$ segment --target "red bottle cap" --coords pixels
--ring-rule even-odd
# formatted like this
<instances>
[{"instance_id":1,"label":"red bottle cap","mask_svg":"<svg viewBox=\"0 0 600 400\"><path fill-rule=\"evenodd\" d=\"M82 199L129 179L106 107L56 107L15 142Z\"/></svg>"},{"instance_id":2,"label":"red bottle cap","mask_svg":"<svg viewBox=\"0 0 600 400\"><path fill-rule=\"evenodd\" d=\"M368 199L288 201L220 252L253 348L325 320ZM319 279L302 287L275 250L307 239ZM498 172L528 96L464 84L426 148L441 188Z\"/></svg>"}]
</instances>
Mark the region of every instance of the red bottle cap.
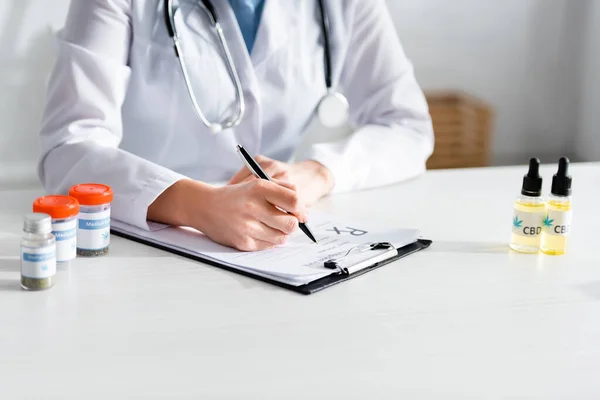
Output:
<instances>
[{"instance_id":1,"label":"red bottle cap","mask_svg":"<svg viewBox=\"0 0 600 400\"><path fill-rule=\"evenodd\" d=\"M111 203L113 199L113 191L109 186L101 184L82 184L71 187L69 195L77 199L81 205L91 206Z\"/></svg>"},{"instance_id":2,"label":"red bottle cap","mask_svg":"<svg viewBox=\"0 0 600 400\"><path fill-rule=\"evenodd\" d=\"M44 213L50 215L51 218L56 219L64 219L73 217L78 215L80 207L77 199L73 197L60 195L53 195L51 196L44 196L35 200L33 204L33 212L40 213Z\"/></svg>"}]
</instances>

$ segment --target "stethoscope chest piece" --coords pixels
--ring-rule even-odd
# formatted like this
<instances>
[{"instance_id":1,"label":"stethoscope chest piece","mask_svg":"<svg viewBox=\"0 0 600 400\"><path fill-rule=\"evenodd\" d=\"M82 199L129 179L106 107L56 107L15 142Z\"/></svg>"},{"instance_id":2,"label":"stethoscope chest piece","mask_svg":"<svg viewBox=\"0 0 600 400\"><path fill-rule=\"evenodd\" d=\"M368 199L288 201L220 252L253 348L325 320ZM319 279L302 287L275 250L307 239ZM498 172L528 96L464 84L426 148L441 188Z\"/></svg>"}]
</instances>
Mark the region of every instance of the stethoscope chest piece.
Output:
<instances>
[{"instance_id":1,"label":"stethoscope chest piece","mask_svg":"<svg viewBox=\"0 0 600 400\"><path fill-rule=\"evenodd\" d=\"M330 91L327 95L322 98L317 108L318 117L323 126L330 128L337 128L342 126L347 123L349 116L349 104L346 98L340 92Z\"/></svg>"}]
</instances>

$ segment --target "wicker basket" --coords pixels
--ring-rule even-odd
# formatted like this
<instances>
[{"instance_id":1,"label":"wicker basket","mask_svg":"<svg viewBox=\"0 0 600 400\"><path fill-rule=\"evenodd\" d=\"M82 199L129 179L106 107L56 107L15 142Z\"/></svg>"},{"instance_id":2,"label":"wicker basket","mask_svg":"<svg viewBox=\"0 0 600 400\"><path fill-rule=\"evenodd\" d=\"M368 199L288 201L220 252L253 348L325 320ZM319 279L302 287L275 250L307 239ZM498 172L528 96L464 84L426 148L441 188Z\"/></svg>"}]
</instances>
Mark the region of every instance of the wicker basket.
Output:
<instances>
[{"instance_id":1,"label":"wicker basket","mask_svg":"<svg viewBox=\"0 0 600 400\"><path fill-rule=\"evenodd\" d=\"M490 162L490 148L492 124L493 118L491 108L482 101L462 92L448 92L438 93L426 93L427 100L429 105L435 134L435 149L427 164L427 169L460 168L488 166Z\"/></svg>"}]
</instances>

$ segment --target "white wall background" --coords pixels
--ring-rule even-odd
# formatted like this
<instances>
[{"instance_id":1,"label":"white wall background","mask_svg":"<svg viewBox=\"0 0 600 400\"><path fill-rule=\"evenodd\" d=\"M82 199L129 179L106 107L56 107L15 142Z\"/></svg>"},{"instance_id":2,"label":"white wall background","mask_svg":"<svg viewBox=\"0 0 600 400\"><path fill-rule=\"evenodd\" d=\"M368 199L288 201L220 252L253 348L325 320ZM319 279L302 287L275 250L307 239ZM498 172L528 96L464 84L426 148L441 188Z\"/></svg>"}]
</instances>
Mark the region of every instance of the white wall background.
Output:
<instances>
[{"instance_id":1,"label":"white wall background","mask_svg":"<svg viewBox=\"0 0 600 400\"><path fill-rule=\"evenodd\" d=\"M39 150L37 136L44 101L46 81L54 60L54 35L52 30L60 28L65 18L69 0L0 0L0 188L20 184L37 183L35 167Z\"/></svg>"},{"instance_id":2,"label":"white wall background","mask_svg":"<svg viewBox=\"0 0 600 400\"><path fill-rule=\"evenodd\" d=\"M407 52L413 60L420 81L425 89L452 88L463 89L489 102L497 113L493 152L495 164L522 162L534 155L550 160L561 154L572 155L573 149L571 143L577 127L577 102L579 94L582 22L587 6L587 0L388 0L398 30Z\"/></svg>"},{"instance_id":3,"label":"white wall background","mask_svg":"<svg viewBox=\"0 0 600 400\"><path fill-rule=\"evenodd\" d=\"M587 160L600 160L600 144L595 127L599 126L600 88L600 61L597 40L600 36L600 0L387 0L407 52L415 64L418 78L425 89L463 89L487 101L495 108L497 115L493 152L494 164L521 163L534 154L549 162L564 154ZM54 59L52 29L58 29L63 23L70 0L2 0L0 4L0 188L36 181L35 164L38 155L37 132L43 105L46 80Z\"/></svg>"},{"instance_id":4,"label":"white wall background","mask_svg":"<svg viewBox=\"0 0 600 400\"><path fill-rule=\"evenodd\" d=\"M581 100L580 117L581 123L576 147L578 155L585 160L596 160L600 159L600 0L592 0L587 14L588 22L585 26L587 27L585 48L583 60L583 65L581 87L582 96Z\"/></svg>"}]
</instances>

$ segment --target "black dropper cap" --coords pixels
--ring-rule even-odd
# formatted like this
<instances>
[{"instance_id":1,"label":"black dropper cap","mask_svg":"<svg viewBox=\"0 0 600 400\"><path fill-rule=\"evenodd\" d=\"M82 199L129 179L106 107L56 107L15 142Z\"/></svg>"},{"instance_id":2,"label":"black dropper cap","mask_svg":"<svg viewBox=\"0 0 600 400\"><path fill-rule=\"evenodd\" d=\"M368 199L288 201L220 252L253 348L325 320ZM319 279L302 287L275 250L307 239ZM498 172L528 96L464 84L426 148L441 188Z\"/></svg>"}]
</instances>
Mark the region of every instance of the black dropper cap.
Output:
<instances>
[{"instance_id":1,"label":"black dropper cap","mask_svg":"<svg viewBox=\"0 0 600 400\"><path fill-rule=\"evenodd\" d=\"M540 159L536 158L530 159L528 174L524 176L523 180L523 184L521 194L532 197L540 197L542 194L542 178L539 174Z\"/></svg>"},{"instance_id":2,"label":"black dropper cap","mask_svg":"<svg viewBox=\"0 0 600 400\"><path fill-rule=\"evenodd\" d=\"M571 191L572 178L568 174L569 158L564 157L559 160L559 165L558 172L553 177L551 193L556 196L566 197L571 195L572 189Z\"/></svg>"}]
</instances>

